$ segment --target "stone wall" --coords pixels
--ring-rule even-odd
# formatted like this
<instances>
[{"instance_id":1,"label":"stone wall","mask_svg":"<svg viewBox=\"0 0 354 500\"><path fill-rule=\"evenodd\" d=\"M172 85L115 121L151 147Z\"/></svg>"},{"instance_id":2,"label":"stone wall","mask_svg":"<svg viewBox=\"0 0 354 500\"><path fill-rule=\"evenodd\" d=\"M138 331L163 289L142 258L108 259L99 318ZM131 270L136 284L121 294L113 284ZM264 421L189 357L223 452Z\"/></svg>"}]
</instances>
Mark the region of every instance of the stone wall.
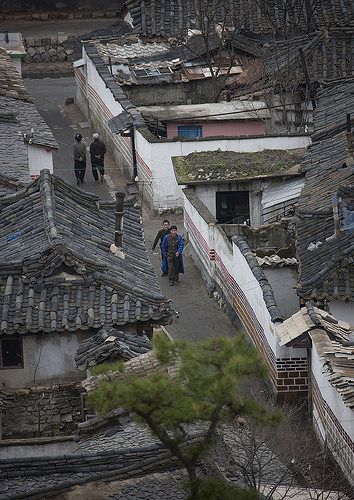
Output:
<instances>
[{"instance_id":1,"label":"stone wall","mask_svg":"<svg viewBox=\"0 0 354 500\"><path fill-rule=\"evenodd\" d=\"M74 52L70 47L64 46L68 39L65 35L60 37L30 38L24 39L24 44L27 54L24 61L26 63L39 63L62 62L68 60L73 60L74 56Z\"/></svg>"},{"instance_id":2,"label":"stone wall","mask_svg":"<svg viewBox=\"0 0 354 500\"><path fill-rule=\"evenodd\" d=\"M24 1L26 0L0 0L0 20L39 20L46 21L52 19L70 19L91 18L116 17L120 2L115 2L114 9L111 0L72 0L64 2L60 2L52 0Z\"/></svg>"},{"instance_id":3,"label":"stone wall","mask_svg":"<svg viewBox=\"0 0 354 500\"><path fill-rule=\"evenodd\" d=\"M13 402L9 403L2 415L2 427L3 439L14 439L46 436L67 435L75 433L77 428L78 423L83 421L82 389L81 384L70 383L66 384L20 389L6 392L14 398Z\"/></svg>"}]
</instances>

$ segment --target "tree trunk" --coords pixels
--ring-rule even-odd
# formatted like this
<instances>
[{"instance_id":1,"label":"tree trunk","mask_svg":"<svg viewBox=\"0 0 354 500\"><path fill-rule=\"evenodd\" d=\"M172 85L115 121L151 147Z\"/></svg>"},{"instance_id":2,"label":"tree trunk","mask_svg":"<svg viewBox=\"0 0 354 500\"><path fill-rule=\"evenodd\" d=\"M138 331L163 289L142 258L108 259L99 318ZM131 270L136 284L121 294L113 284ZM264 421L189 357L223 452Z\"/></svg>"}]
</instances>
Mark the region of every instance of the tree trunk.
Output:
<instances>
[{"instance_id":1,"label":"tree trunk","mask_svg":"<svg viewBox=\"0 0 354 500\"><path fill-rule=\"evenodd\" d=\"M188 464L184 464L187 471L189 479L190 487L190 500L197 500L198 493L199 489L199 485L197 480L196 467L195 465Z\"/></svg>"}]
</instances>

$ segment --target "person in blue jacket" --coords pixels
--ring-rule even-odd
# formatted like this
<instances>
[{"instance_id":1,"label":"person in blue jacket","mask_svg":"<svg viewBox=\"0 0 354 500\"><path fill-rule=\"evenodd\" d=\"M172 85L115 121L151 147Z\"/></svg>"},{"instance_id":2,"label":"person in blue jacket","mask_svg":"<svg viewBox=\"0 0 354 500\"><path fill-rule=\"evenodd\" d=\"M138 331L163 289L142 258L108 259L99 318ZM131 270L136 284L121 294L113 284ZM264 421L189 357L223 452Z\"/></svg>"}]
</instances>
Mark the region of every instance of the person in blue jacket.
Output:
<instances>
[{"instance_id":1,"label":"person in blue jacket","mask_svg":"<svg viewBox=\"0 0 354 500\"><path fill-rule=\"evenodd\" d=\"M162 268L163 272L168 272L169 281L171 286L175 285L179 280L179 273L184 273L183 260L182 254L184 246L183 237L177 234L177 226L173 225L170 228L170 234L165 236L162 242L162 256L163 254Z\"/></svg>"}]
</instances>

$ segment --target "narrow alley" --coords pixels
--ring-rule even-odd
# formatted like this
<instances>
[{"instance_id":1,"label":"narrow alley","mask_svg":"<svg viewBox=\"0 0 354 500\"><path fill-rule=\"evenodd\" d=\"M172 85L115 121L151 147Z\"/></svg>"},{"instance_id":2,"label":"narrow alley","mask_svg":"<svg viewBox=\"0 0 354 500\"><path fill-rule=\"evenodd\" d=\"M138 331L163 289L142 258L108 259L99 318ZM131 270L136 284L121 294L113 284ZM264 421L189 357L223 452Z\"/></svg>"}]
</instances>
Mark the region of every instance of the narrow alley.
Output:
<instances>
[{"instance_id":1,"label":"narrow alley","mask_svg":"<svg viewBox=\"0 0 354 500\"><path fill-rule=\"evenodd\" d=\"M187 245L184 256L185 273L177 287L170 287L168 281L161 277L160 257L158 252L150 253L150 258L162 290L176 312L173 323L167 328L173 337L178 338L198 340L220 335L234 335L236 330L225 313L221 311L214 299L209 296L203 282L202 278L191 257ZM74 135L79 132L87 144L91 143L92 131L86 119L75 104L65 105L65 100L75 96L75 85L74 78L66 78L53 79L27 79L26 83L35 100L37 108L47 122L60 146L60 150L54 155L54 172L74 184L75 180L73 167L72 150ZM106 183L95 183L89 165L86 171L84 189L99 195L103 200L109 200L114 192L123 189L125 183L121 171L117 166L111 155L107 154L105 162L106 168ZM162 223L164 216L156 217L145 207L143 213L143 222L148 252L150 252L154 238ZM183 217L170 214L167 218L173 223L177 224L179 232L183 232Z\"/></svg>"}]
</instances>

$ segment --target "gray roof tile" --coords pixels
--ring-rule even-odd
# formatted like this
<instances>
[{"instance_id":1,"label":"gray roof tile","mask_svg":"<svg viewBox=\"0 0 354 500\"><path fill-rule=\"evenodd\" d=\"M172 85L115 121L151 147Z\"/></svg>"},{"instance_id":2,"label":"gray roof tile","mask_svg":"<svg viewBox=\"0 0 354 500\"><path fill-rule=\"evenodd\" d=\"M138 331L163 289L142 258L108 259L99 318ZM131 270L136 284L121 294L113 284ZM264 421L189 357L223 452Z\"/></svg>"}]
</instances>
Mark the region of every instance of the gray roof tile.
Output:
<instances>
[{"instance_id":1,"label":"gray roof tile","mask_svg":"<svg viewBox=\"0 0 354 500\"><path fill-rule=\"evenodd\" d=\"M312 144L305 155L300 168L306 172L306 181L298 204L297 245L297 253L299 261L299 276L298 293L306 300L313 299L321 302L335 299L344 300L354 300L354 270L352 265L354 256L354 237L349 231L340 231L335 238L330 238L334 233L334 221L332 205L332 198L342 186L351 186L354 182L354 173L350 166L345 167L348 154L345 133L346 112L354 115L354 79L324 87L318 96L318 105L314 114L315 131Z\"/></svg>"},{"instance_id":2,"label":"gray roof tile","mask_svg":"<svg viewBox=\"0 0 354 500\"><path fill-rule=\"evenodd\" d=\"M40 178L14 195L0 198L0 290L1 332L11 334L43 331L47 332L95 328L118 325L137 321L164 322L170 317L169 309L158 285L146 251L139 210L131 206L125 206L123 249L126 258L121 259L110 252L110 246L114 241L115 218L113 203L100 203L98 196L84 193L46 171L41 171Z\"/></svg>"}]
</instances>

